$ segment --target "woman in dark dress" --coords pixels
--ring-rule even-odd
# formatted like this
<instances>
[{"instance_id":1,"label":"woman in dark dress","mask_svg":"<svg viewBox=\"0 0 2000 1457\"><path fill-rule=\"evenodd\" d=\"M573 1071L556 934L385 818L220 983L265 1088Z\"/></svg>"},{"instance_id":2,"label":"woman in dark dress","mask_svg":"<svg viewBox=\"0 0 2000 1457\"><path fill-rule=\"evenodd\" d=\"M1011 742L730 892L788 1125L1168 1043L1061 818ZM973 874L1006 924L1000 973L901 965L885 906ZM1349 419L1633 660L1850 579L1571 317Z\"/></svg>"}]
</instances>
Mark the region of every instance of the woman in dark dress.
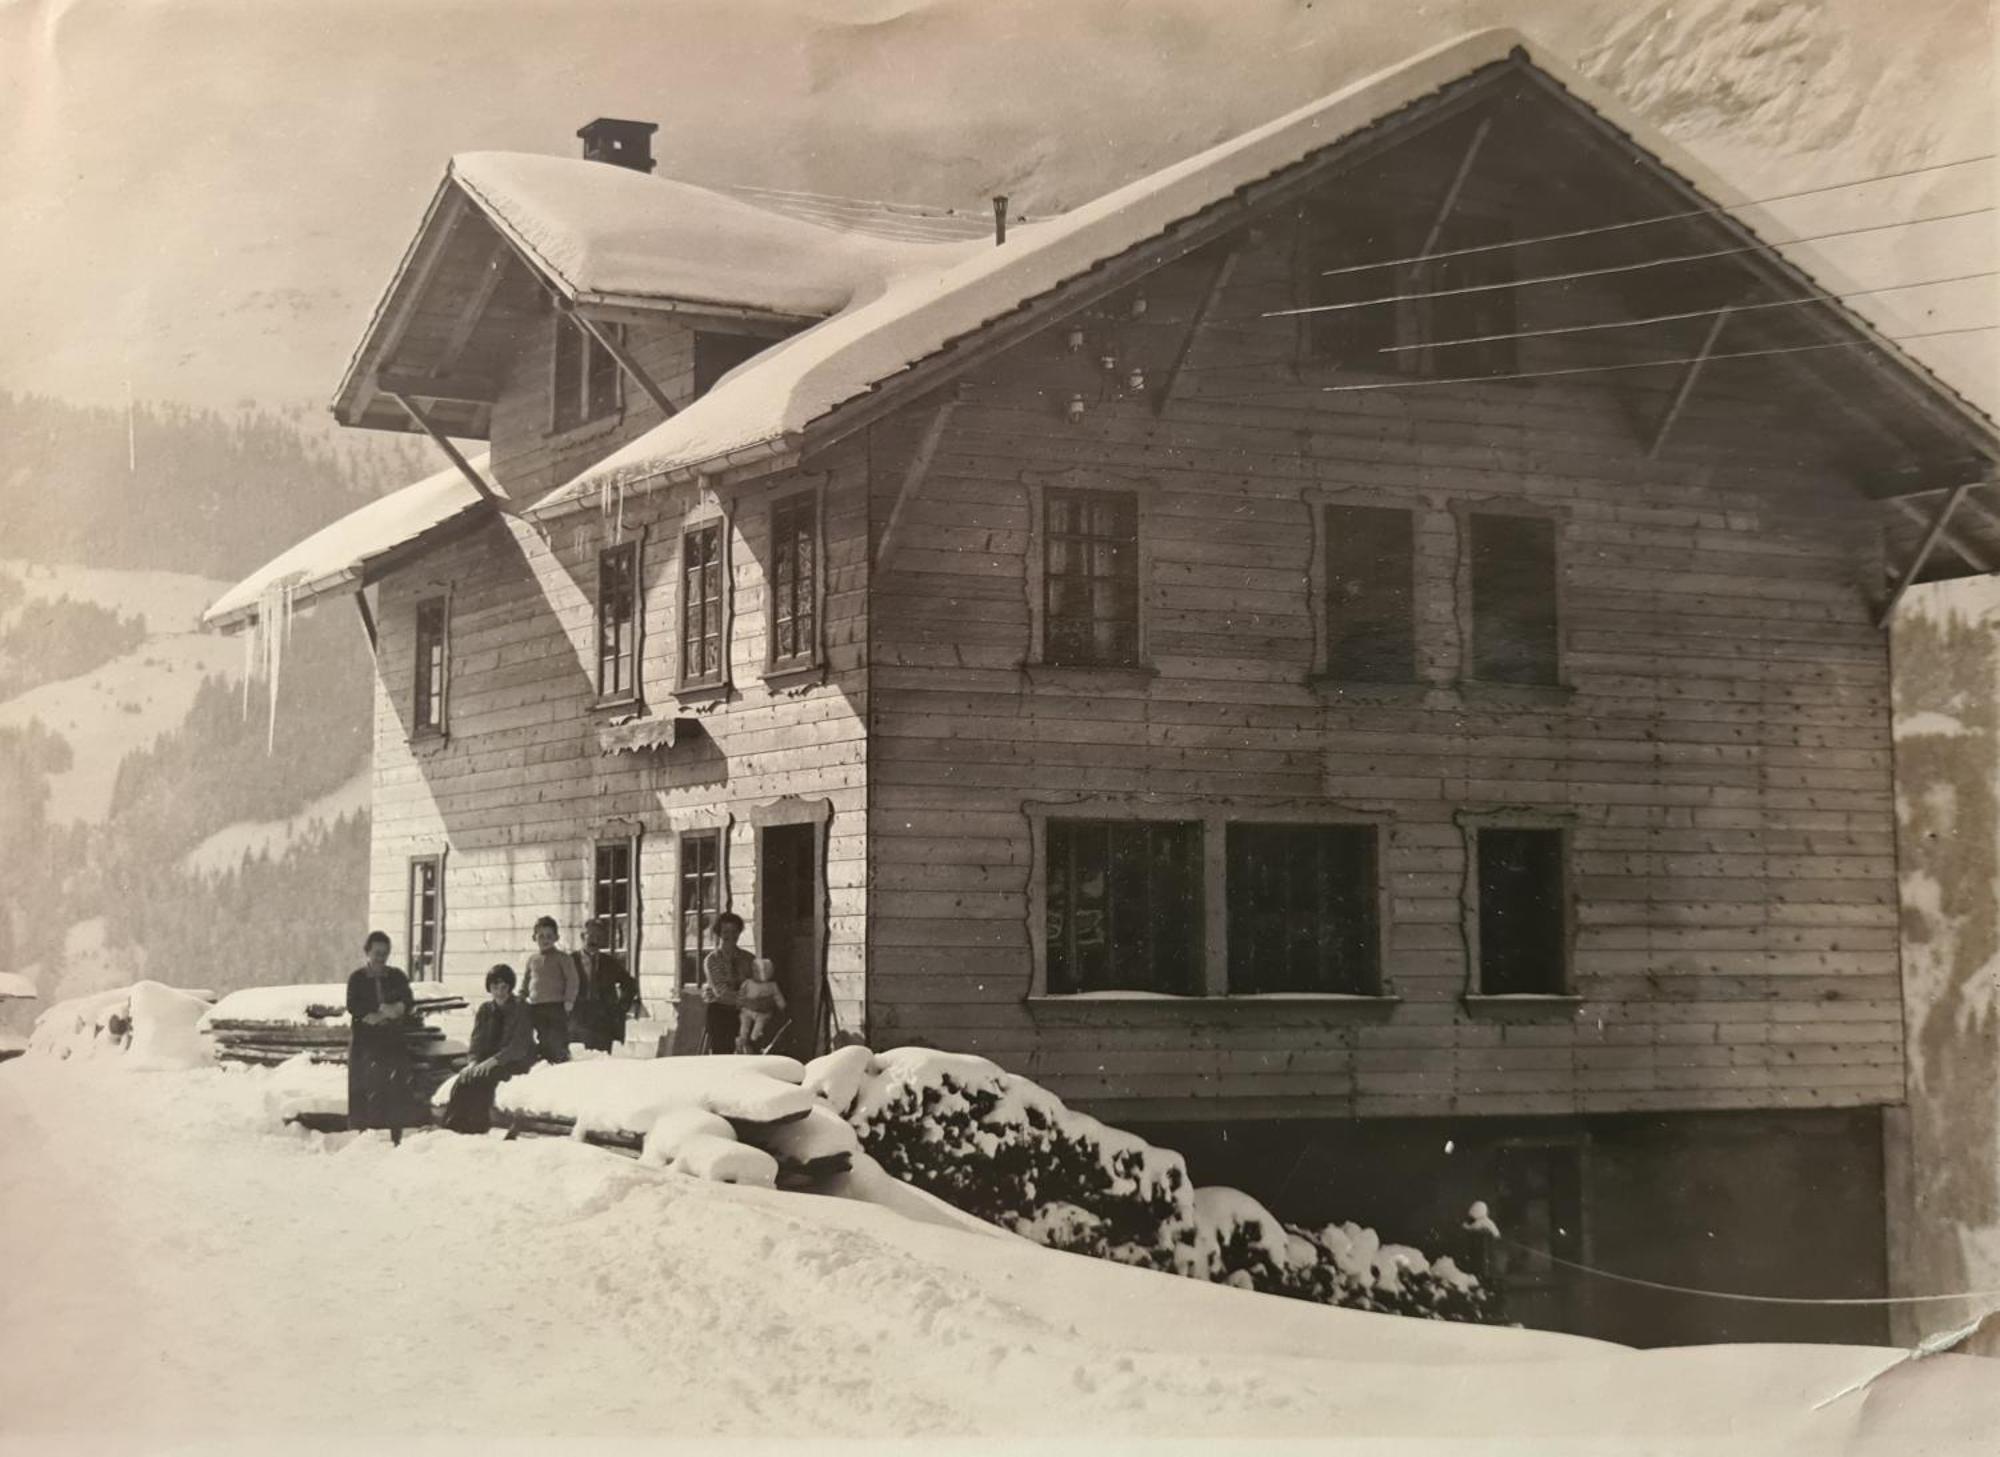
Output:
<instances>
[{"instance_id":1,"label":"woman in dark dress","mask_svg":"<svg viewBox=\"0 0 2000 1457\"><path fill-rule=\"evenodd\" d=\"M404 1032L413 1013L411 988L405 972L386 963L392 945L388 934L373 930L363 944L367 960L348 980L346 1003L351 1025L347 1126L352 1130L387 1128L394 1144L399 1144L402 1128L410 1122L414 1104L412 1067Z\"/></svg>"}]
</instances>

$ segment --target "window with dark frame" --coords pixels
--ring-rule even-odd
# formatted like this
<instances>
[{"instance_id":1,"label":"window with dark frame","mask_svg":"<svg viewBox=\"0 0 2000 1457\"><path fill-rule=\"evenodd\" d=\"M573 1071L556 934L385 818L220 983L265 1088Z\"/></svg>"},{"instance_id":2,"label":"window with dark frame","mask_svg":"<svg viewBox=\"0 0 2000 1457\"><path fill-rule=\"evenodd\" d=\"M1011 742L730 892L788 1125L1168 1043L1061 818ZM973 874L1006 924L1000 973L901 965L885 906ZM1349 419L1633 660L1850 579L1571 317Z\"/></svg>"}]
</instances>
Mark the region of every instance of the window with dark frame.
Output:
<instances>
[{"instance_id":1,"label":"window with dark frame","mask_svg":"<svg viewBox=\"0 0 2000 1457\"><path fill-rule=\"evenodd\" d=\"M724 375L771 347L777 340L761 336L703 330L694 334L693 397L699 398L709 392Z\"/></svg>"},{"instance_id":2,"label":"window with dark frame","mask_svg":"<svg viewBox=\"0 0 2000 1457\"><path fill-rule=\"evenodd\" d=\"M1299 993L1378 995L1381 988L1378 835L1373 825L1245 824L1228 825L1226 873L1230 994Z\"/></svg>"},{"instance_id":3,"label":"window with dark frame","mask_svg":"<svg viewBox=\"0 0 2000 1457\"><path fill-rule=\"evenodd\" d=\"M1475 513L1470 515L1471 677L1475 681L1532 685L1557 685L1560 680L1559 588L1556 521L1546 517Z\"/></svg>"},{"instance_id":4,"label":"window with dark frame","mask_svg":"<svg viewBox=\"0 0 2000 1457\"><path fill-rule=\"evenodd\" d=\"M408 960L407 973L412 980L438 980L441 976L440 953L442 928L442 856L426 856L411 859L408 868L406 949Z\"/></svg>"},{"instance_id":5,"label":"window with dark frame","mask_svg":"<svg viewBox=\"0 0 2000 1457\"><path fill-rule=\"evenodd\" d=\"M771 661L774 667L796 666L814 661L817 655L816 600L818 565L817 498L808 492L779 502L773 506L769 582Z\"/></svg>"},{"instance_id":6,"label":"window with dark frame","mask_svg":"<svg viewBox=\"0 0 2000 1457\"><path fill-rule=\"evenodd\" d=\"M1485 827L1476 831L1478 990L1484 996L1559 995L1568 992L1566 883L1564 831L1553 828Z\"/></svg>"},{"instance_id":7,"label":"window with dark frame","mask_svg":"<svg viewBox=\"0 0 2000 1457\"><path fill-rule=\"evenodd\" d=\"M1414 600L1414 515L1407 510L1330 504L1324 508L1323 525L1326 550L1326 676L1351 682L1410 682L1416 679L1416 644Z\"/></svg>"},{"instance_id":8,"label":"window with dark frame","mask_svg":"<svg viewBox=\"0 0 2000 1457\"><path fill-rule=\"evenodd\" d=\"M448 666L447 651L447 602L441 597L418 602L415 611L415 670L412 728L416 733L442 733L445 724Z\"/></svg>"},{"instance_id":9,"label":"window with dark frame","mask_svg":"<svg viewBox=\"0 0 2000 1457\"><path fill-rule=\"evenodd\" d=\"M700 982L703 959L712 946L711 922L721 909L721 832L717 830L682 832L678 846L678 950L682 983Z\"/></svg>"},{"instance_id":10,"label":"window with dark frame","mask_svg":"<svg viewBox=\"0 0 2000 1457\"><path fill-rule=\"evenodd\" d=\"M1519 366L1518 327L1514 250L1502 245L1511 234L1497 220L1454 212L1440 232L1434 251L1452 255L1415 267L1411 292L1424 295L1412 301L1414 336L1428 347L1408 352L1408 370L1436 378L1470 378L1514 372Z\"/></svg>"},{"instance_id":11,"label":"window with dark frame","mask_svg":"<svg viewBox=\"0 0 2000 1457\"><path fill-rule=\"evenodd\" d=\"M559 313L554 320L554 357L552 373L552 428L559 433L616 414L620 407L618 362L606 346L577 320ZM599 325L608 332L620 328L615 325Z\"/></svg>"},{"instance_id":12,"label":"window with dark frame","mask_svg":"<svg viewBox=\"0 0 2000 1457\"><path fill-rule=\"evenodd\" d=\"M1391 222L1372 223L1350 210L1326 208L1310 215L1305 296L1311 312L1304 315L1306 350L1311 357L1351 369L1375 372L1400 372L1402 356L1388 352L1401 342L1399 304L1385 301L1402 291L1403 271L1382 262L1408 253Z\"/></svg>"},{"instance_id":13,"label":"window with dark frame","mask_svg":"<svg viewBox=\"0 0 2000 1457\"><path fill-rule=\"evenodd\" d=\"M593 870L592 917L604 923L608 931L607 948L627 958L627 968L636 974L637 968L630 963L634 946L633 842L626 838L597 842L594 847Z\"/></svg>"},{"instance_id":14,"label":"window with dark frame","mask_svg":"<svg viewBox=\"0 0 2000 1457\"><path fill-rule=\"evenodd\" d=\"M1203 991L1203 839L1201 822L1049 819L1046 823L1046 989L1052 995L1118 990L1197 995Z\"/></svg>"},{"instance_id":15,"label":"window with dark frame","mask_svg":"<svg viewBox=\"0 0 2000 1457\"><path fill-rule=\"evenodd\" d=\"M1138 499L1134 492L1049 488L1044 494L1043 549L1043 661L1055 665L1136 666L1140 661Z\"/></svg>"},{"instance_id":16,"label":"window with dark frame","mask_svg":"<svg viewBox=\"0 0 2000 1457\"><path fill-rule=\"evenodd\" d=\"M724 676L724 617L723 542L721 522L713 522L685 531L682 540L680 623L680 681L685 687L718 684Z\"/></svg>"},{"instance_id":17,"label":"window with dark frame","mask_svg":"<svg viewBox=\"0 0 2000 1457\"><path fill-rule=\"evenodd\" d=\"M1425 242L1404 217L1370 219L1343 208L1312 215L1307 278L1306 350L1311 357L1354 371L1450 378L1510 373L1518 367L1516 267L1512 250L1501 245L1509 235L1499 221L1456 212L1447 219L1430 251L1441 256L1428 263L1403 262Z\"/></svg>"},{"instance_id":18,"label":"window with dark frame","mask_svg":"<svg viewBox=\"0 0 2000 1457\"><path fill-rule=\"evenodd\" d=\"M602 699L626 699L638 696L638 633L640 617L638 583L638 543L629 541L600 552L597 609L598 646L597 693Z\"/></svg>"}]
</instances>

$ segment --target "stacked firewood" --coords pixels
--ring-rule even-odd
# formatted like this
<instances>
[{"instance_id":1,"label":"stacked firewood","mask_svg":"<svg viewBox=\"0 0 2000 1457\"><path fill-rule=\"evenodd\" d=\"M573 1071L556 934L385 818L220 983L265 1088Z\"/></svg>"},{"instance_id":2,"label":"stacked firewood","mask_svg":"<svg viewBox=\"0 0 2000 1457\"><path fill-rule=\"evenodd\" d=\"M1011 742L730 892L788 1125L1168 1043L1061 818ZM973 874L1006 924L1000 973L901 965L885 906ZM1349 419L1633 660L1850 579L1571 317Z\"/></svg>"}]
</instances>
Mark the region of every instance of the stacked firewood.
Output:
<instances>
[{"instance_id":1,"label":"stacked firewood","mask_svg":"<svg viewBox=\"0 0 2000 1457\"><path fill-rule=\"evenodd\" d=\"M231 1015L227 999L201 1024L216 1046L218 1061L252 1065L276 1065L303 1054L314 1062L346 1063L351 1031L344 1005L311 1001L298 1010L287 1009L275 1015ZM465 1047L423 1020L426 1014L461 1010L468 1005L463 997L419 997L412 1002L415 1016L407 1020L403 1034L419 1072L442 1078L464 1062Z\"/></svg>"}]
</instances>

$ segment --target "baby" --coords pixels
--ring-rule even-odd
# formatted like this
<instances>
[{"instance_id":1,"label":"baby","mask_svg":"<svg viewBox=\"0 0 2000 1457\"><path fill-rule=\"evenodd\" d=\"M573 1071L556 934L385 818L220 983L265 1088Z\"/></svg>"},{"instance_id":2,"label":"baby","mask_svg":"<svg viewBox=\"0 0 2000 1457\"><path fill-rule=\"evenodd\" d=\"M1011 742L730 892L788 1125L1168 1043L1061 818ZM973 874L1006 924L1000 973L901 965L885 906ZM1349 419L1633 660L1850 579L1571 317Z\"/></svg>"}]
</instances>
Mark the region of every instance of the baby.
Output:
<instances>
[{"instance_id":1,"label":"baby","mask_svg":"<svg viewBox=\"0 0 2000 1457\"><path fill-rule=\"evenodd\" d=\"M765 1052L775 1035L778 1016L785 1010L785 999L774 978L774 967L770 959L759 957L753 963L753 977L742 983L738 991L739 1027L736 1048L737 1053Z\"/></svg>"}]
</instances>

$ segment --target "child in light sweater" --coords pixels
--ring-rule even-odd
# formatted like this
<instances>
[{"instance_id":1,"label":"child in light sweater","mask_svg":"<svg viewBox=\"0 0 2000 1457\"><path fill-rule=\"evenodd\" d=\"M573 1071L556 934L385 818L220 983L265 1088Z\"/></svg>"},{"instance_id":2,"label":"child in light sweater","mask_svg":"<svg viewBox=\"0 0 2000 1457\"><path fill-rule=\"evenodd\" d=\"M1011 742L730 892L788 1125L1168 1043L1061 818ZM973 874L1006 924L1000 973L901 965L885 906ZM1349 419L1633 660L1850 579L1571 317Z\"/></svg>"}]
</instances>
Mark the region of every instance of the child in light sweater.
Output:
<instances>
[{"instance_id":1,"label":"child in light sweater","mask_svg":"<svg viewBox=\"0 0 2000 1457\"><path fill-rule=\"evenodd\" d=\"M739 1025L736 1049L737 1053L756 1053L766 1051L775 1031L778 1017L786 1009L785 997L775 981L773 963L767 958L758 957L753 964L753 974L738 990Z\"/></svg>"}]
</instances>

